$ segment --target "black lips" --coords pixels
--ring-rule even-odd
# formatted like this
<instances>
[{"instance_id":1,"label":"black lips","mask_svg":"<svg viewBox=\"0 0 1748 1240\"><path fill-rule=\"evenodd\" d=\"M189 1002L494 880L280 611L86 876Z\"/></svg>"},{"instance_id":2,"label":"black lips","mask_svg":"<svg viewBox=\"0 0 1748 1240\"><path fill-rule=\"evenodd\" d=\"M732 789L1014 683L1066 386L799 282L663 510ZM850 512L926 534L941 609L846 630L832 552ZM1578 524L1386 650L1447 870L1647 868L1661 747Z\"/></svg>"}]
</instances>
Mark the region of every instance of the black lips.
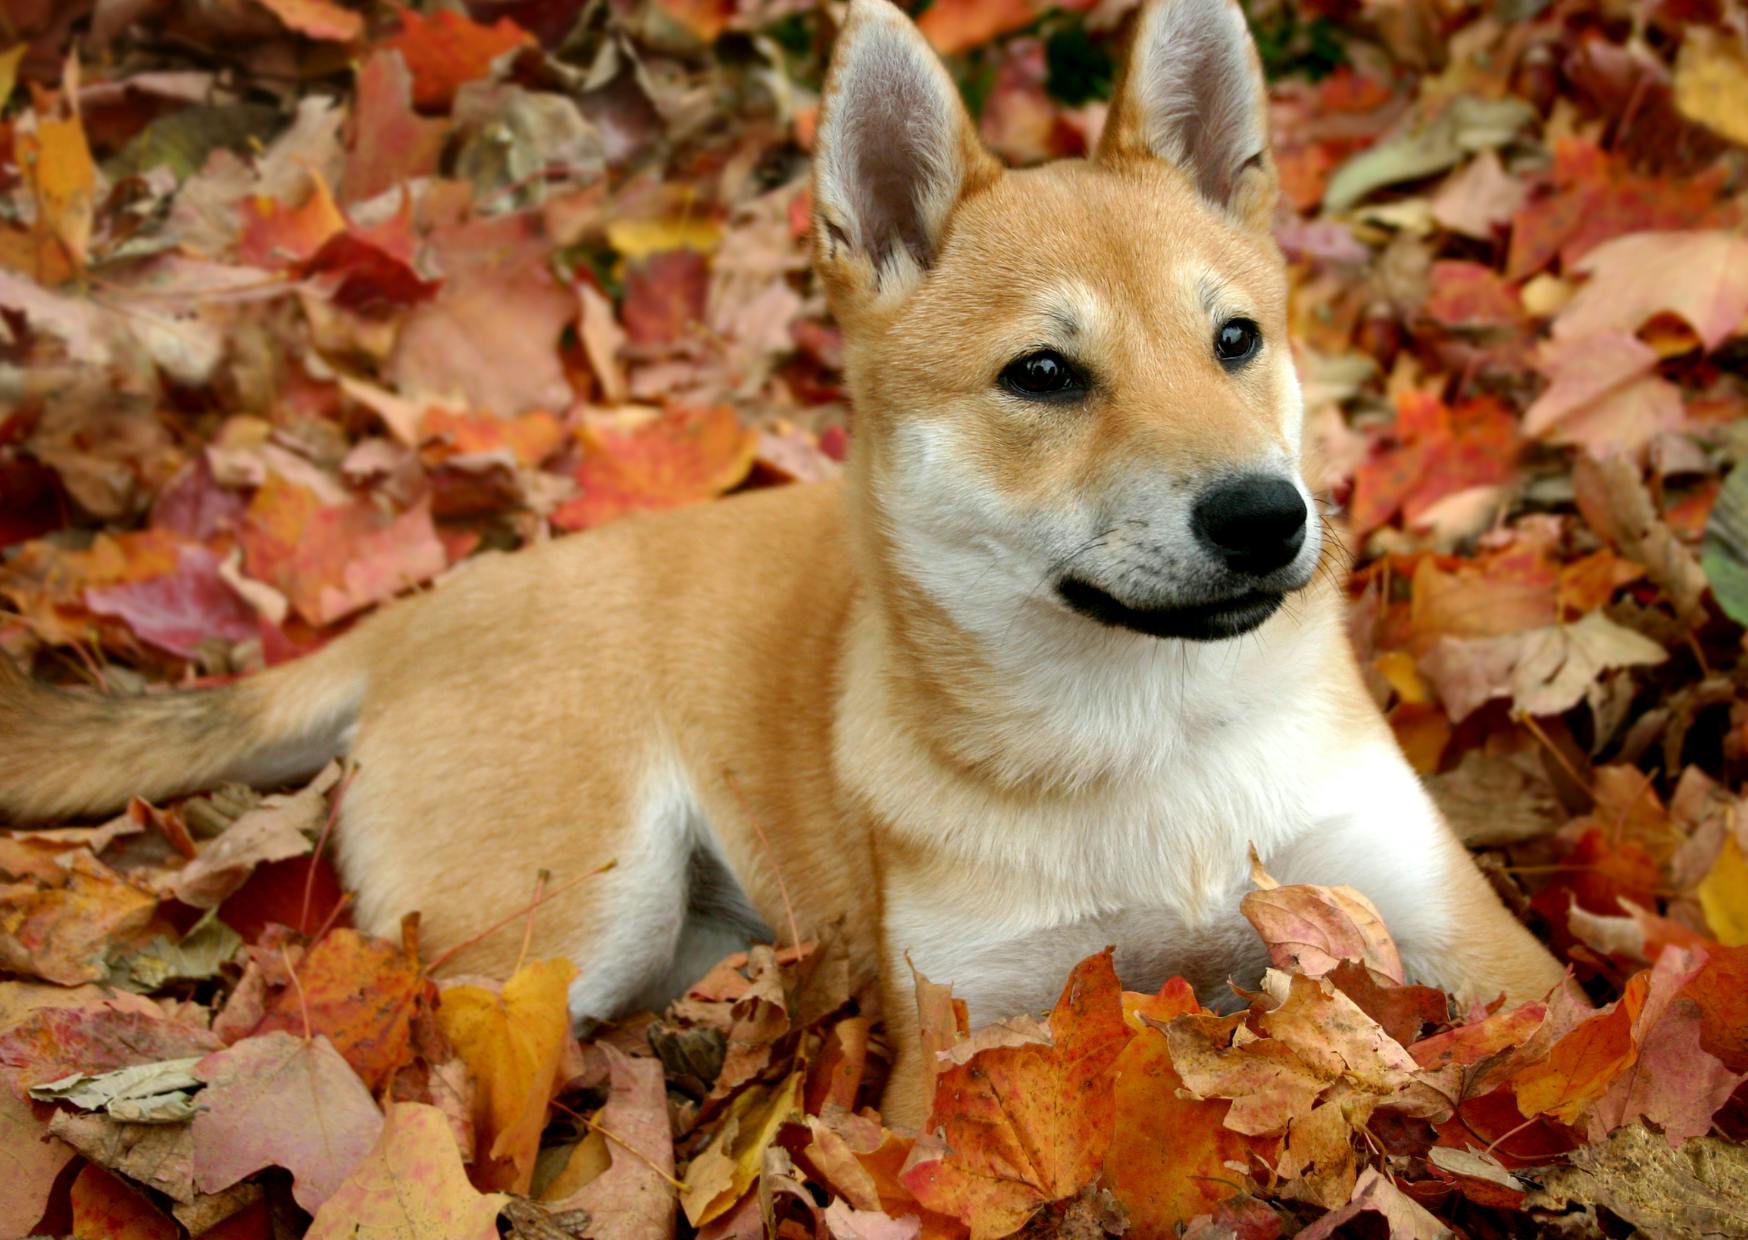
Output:
<instances>
[{"instance_id":1,"label":"black lips","mask_svg":"<svg viewBox=\"0 0 1748 1240\"><path fill-rule=\"evenodd\" d=\"M1176 607L1140 608L1125 604L1106 591L1078 577L1066 577L1057 584L1058 595L1076 612L1109 626L1123 628L1155 637L1202 641L1222 640L1250 632L1271 617L1283 602L1282 591L1254 590L1216 602Z\"/></svg>"}]
</instances>

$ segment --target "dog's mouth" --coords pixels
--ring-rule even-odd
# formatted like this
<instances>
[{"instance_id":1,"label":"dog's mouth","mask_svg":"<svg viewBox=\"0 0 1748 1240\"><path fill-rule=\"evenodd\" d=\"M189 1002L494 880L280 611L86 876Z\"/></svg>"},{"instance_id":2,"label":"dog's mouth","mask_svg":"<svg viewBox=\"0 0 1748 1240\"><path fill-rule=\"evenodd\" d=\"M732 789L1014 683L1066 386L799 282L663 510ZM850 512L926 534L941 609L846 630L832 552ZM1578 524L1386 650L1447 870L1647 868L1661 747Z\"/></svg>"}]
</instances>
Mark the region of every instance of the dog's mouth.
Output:
<instances>
[{"instance_id":1,"label":"dog's mouth","mask_svg":"<svg viewBox=\"0 0 1748 1240\"><path fill-rule=\"evenodd\" d=\"M1108 626L1124 628L1154 637L1209 641L1236 637L1254 630L1274 614L1284 599L1283 591L1254 589L1228 598L1197 604L1162 607L1137 607L1126 604L1106 591L1078 577L1068 576L1057 582L1057 594L1072 610Z\"/></svg>"}]
</instances>

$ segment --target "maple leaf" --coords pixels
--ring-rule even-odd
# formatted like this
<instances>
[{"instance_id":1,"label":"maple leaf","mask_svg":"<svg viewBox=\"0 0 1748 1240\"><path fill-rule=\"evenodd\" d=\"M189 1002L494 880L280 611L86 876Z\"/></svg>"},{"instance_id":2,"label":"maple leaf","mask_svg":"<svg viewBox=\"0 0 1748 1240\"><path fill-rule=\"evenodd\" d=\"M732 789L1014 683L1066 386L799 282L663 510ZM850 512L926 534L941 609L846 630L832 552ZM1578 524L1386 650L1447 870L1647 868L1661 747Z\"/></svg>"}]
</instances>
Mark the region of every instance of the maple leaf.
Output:
<instances>
[{"instance_id":1,"label":"maple leaf","mask_svg":"<svg viewBox=\"0 0 1748 1240\"><path fill-rule=\"evenodd\" d=\"M316 1213L308 1234L309 1240L490 1240L498 1235L496 1218L510 1199L503 1193L480 1194L469 1182L448 1123L438 1108L403 1102L390 1105L375 1146L359 1160Z\"/></svg>"},{"instance_id":2,"label":"maple leaf","mask_svg":"<svg viewBox=\"0 0 1748 1240\"><path fill-rule=\"evenodd\" d=\"M1252 1151L1272 1162L1277 1141L1241 1135L1223 1124L1229 1102L1192 1099L1172 1063L1169 1043L1159 1025L1200 1010L1188 985L1173 978L1158 996L1124 996L1125 1009L1148 1018L1113 1063L1115 1114L1112 1140L1103 1160L1102 1175L1130 1222L1126 1234L1139 1240L1175 1235L1177 1224L1210 1211L1239 1192L1239 1167L1249 1167Z\"/></svg>"},{"instance_id":3,"label":"maple leaf","mask_svg":"<svg viewBox=\"0 0 1748 1240\"><path fill-rule=\"evenodd\" d=\"M551 516L554 523L564 529L584 529L628 512L658 510L710 499L738 485L752 468L758 437L743 427L731 408L718 407L707 410L677 410L654 418L644 417L622 421L623 429L611 426L587 427L583 433L584 458L575 473L581 494L561 505Z\"/></svg>"},{"instance_id":4,"label":"maple leaf","mask_svg":"<svg viewBox=\"0 0 1748 1240\"><path fill-rule=\"evenodd\" d=\"M381 1088L392 1072L410 1057L411 1025L417 1006L435 995L430 982L425 979L415 951L341 927L330 932L306 950L296 965L296 984L281 989L268 1004L261 1020L249 1033L258 1035L277 1030L298 1033L304 1030L326 1036L371 1091Z\"/></svg>"},{"instance_id":5,"label":"maple leaf","mask_svg":"<svg viewBox=\"0 0 1748 1240\"><path fill-rule=\"evenodd\" d=\"M193 1072L206 1083L192 1128L196 1186L203 1192L217 1192L267 1167L280 1166L291 1172L293 1198L312 1214L337 1191L353 1167L370 1152L382 1128L382 1115L367 1089L325 1036L305 1040L282 1031L244 1039L199 1061Z\"/></svg>"},{"instance_id":6,"label":"maple leaf","mask_svg":"<svg viewBox=\"0 0 1748 1240\"><path fill-rule=\"evenodd\" d=\"M439 10L428 17L409 7L399 9L402 30L379 47L400 52L413 79L413 103L424 109L444 109L450 105L461 86L485 76L498 56L533 43L531 36L508 17L486 27L452 10Z\"/></svg>"},{"instance_id":7,"label":"maple leaf","mask_svg":"<svg viewBox=\"0 0 1748 1240\"><path fill-rule=\"evenodd\" d=\"M212 637L232 643L255 639L260 633L260 621L254 609L221 577L219 557L202 545L188 544L178 548L176 571L161 577L84 591L84 601L92 613L120 618L140 638L175 655L194 657L202 642Z\"/></svg>"},{"instance_id":8,"label":"maple leaf","mask_svg":"<svg viewBox=\"0 0 1748 1240\"><path fill-rule=\"evenodd\" d=\"M45 1212L50 1193L66 1163L75 1155L73 1149L61 1142L49 1139L44 1122L39 1119L31 1103L10 1088L0 1087L0 1234L24 1236L30 1234Z\"/></svg>"},{"instance_id":9,"label":"maple leaf","mask_svg":"<svg viewBox=\"0 0 1748 1240\"><path fill-rule=\"evenodd\" d=\"M976 1237L1000 1237L1017 1230L1039 1206L1071 1196L1093 1178L1110 1143L1115 1119L1115 1091L1109 1070L1134 1032L1123 1019L1120 989L1109 949L1076 965L1046 1026L1029 1021L1007 1022L995 1038L988 1029L948 1049L937 1075L928 1127L941 1132L945 1148L918 1146L901 1179L926 1208L963 1219Z\"/></svg>"},{"instance_id":10,"label":"maple leaf","mask_svg":"<svg viewBox=\"0 0 1748 1240\"><path fill-rule=\"evenodd\" d=\"M577 971L569 960L555 959L524 964L504 985L499 995L477 985L458 985L443 989L437 1014L438 1025L475 1078L474 1119L480 1147L473 1178L485 1186L525 1193L532 1180L536 1155L564 1044L569 1039L568 988Z\"/></svg>"},{"instance_id":11,"label":"maple leaf","mask_svg":"<svg viewBox=\"0 0 1748 1240\"><path fill-rule=\"evenodd\" d=\"M592 1049L604 1061L609 1088L606 1105L593 1118L599 1129L614 1134L607 1144L609 1166L569 1195L546 1198L554 1212L583 1210L595 1226L625 1240L663 1240L671 1233L674 1214L673 1143L662 1064L652 1059L632 1059L610 1045L602 1044Z\"/></svg>"},{"instance_id":12,"label":"maple leaf","mask_svg":"<svg viewBox=\"0 0 1748 1240\"><path fill-rule=\"evenodd\" d=\"M183 1234L176 1222L157 1208L146 1195L100 1167L89 1165L80 1171L71 1188L72 1235L79 1237L104 1237L108 1240L176 1240Z\"/></svg>"},{"instance_id":13,"label":"maple leaf","mask_svg":"<svg viewBox=\"0 0 1748 1240\"><path fill-rule=\"evenodd\" d=\"M1576 266L1591 277L1554 320L1552 331L1556 339L1635 333L1652 317L1663 312L1678 315L1691 326L1706 349L1713 349L1740 329L1748 312L1748 239L1727 231L1640 232L1602 244L1584 257Z\"/></svg>"},{"instance_id":14,"label":"maple leaf","mask_svg":"<svg viewBox=\"0 0 1748 1240\"><path fill-rule=\"evenodd\" d=\"M313 492L272 472L250 503L243 530L244 564L251 575L280 588L297 612L314 624L328 624L434 576L448 565L446 553L432 524L428 499L397 516L387 516L367 502L325 506Z\"/></svg>"},{"instance_id":15,"label":"maple leaf","mask_svg":"<svg viewBox=\"0 0 1748 1240\"><path fill-rule=\"evenodd\" d=\"M351 138L346 151L342 188L346 202L365 202L390 189L435 172L451 126L445 121L418 116L413 107L413 78L405 60L398 51L378 49L359 67Z\"/></svg>"},{"instance_id":16,"label":"maple leaf","mask_svg":"<svg viewBox=\"0 0 1748 1240\"><path fill-rule=\"evenodd\" d=\"M1518 1106L1526 1117L1545 1115L1589 1130L1590 1140L1601 1140L1608 1132L1642 1116L1662 1126L1672 1146L1709 1130L1713 1116L1743 1079L1704 1050L1700 1043L1703 1012L1680 994L1704 966L1704 957L1673 946L1662 953L1652 969L1630 978L1620 1000L1570 1031L1550 1048L1546 1062L1529 1065L1512 1078Z\"/></svg>"}]
</instances>

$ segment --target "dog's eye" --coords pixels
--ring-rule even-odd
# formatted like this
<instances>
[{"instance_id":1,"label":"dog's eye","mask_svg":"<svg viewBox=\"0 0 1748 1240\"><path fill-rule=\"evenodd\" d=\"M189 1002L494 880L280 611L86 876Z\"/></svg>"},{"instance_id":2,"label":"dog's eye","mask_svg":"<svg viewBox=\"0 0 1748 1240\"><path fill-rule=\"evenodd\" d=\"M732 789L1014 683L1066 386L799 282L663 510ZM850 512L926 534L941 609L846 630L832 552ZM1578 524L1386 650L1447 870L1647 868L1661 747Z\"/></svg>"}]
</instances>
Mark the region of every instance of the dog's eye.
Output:
<instances>
[{"instance_id":1,"label":"dog's eye","mask_svg":"<svg viewBox=\"0 0 1748 1240\"><path fill-rule=\"evenodd\" d=\"M1216 356L1221 363L1230 369L1248 360L1255 354L1261 343L1260 329L1254 321L1243 318L1235 318L1227 321L1218 328L1214 343Z\"/></svg>"},{"instance_id":2,"label":"dog's eye","mask_svg":"<svg viewBox=\"0 0 1748 1240\"><path fill-rule=\"evenodd\" d=\"M1000 383L1012 392L1029 398L1050 399L1072 399L1084 394L1087 385L1083 376L1066 358L1052 350L1041 350L1021 357L1010 363L1001 373Z\"/></svg>"}]
</instances>

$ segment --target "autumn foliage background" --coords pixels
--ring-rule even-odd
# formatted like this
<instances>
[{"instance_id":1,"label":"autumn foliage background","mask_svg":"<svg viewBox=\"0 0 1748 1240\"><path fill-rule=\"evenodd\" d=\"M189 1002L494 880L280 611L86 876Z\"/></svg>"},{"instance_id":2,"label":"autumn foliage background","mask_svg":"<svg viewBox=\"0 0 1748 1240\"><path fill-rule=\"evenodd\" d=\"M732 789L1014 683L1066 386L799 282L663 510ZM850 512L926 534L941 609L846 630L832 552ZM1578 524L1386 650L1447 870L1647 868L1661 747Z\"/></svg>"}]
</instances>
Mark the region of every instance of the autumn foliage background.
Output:
<instances>
[{"instance_id":1,"label":"autumn foliage background","mask_svg":"<svg viewBox=\"0 0 1748 1240\"><path fill-rule=\"evenodd\" d=\"M1743 362L1748 353L1748 56L1738 0L1254 1L1248 8L1270 78L1298 356L1315 459L1354 554L1350 630L1380 707L1497 888L1570 965L1595 1009L1566 994L1510 1011L1407 984L1386 928L1353 892L1259 884L1244 906L1277 965L1236 1016L1203 1013L1185 986L1123 994L1105 955L1081 964L1049 1018L969 1032L946 987L917 981L940 1082L927 1134L891 1133L876 1113L884 1052L830 942L762 948L720 966L675 1006L574 1042L563 1011L571 963L530 960L510 978L455 978L417 948L356 935L323 854L347 776L335 767L301 790L225 788L102 823L16 824L0 840L0 1235L279 1237L829 1237L1506 1235L1748 1235L1748 662L1748 483ZM0 34L0 646L37 676L107 694L224 680L307 652L375 606L487 555L646 510L836 473L855 423L841 387L841 341L805 268L808 153L837 0L470 0L414 7L316 0L6 0ZM1122 1L936 0L920 13L996 151L1017 164L1083 152L1098 133ZM497 932L518 935L546 891Z\"/></svg>"}]
</instances>

